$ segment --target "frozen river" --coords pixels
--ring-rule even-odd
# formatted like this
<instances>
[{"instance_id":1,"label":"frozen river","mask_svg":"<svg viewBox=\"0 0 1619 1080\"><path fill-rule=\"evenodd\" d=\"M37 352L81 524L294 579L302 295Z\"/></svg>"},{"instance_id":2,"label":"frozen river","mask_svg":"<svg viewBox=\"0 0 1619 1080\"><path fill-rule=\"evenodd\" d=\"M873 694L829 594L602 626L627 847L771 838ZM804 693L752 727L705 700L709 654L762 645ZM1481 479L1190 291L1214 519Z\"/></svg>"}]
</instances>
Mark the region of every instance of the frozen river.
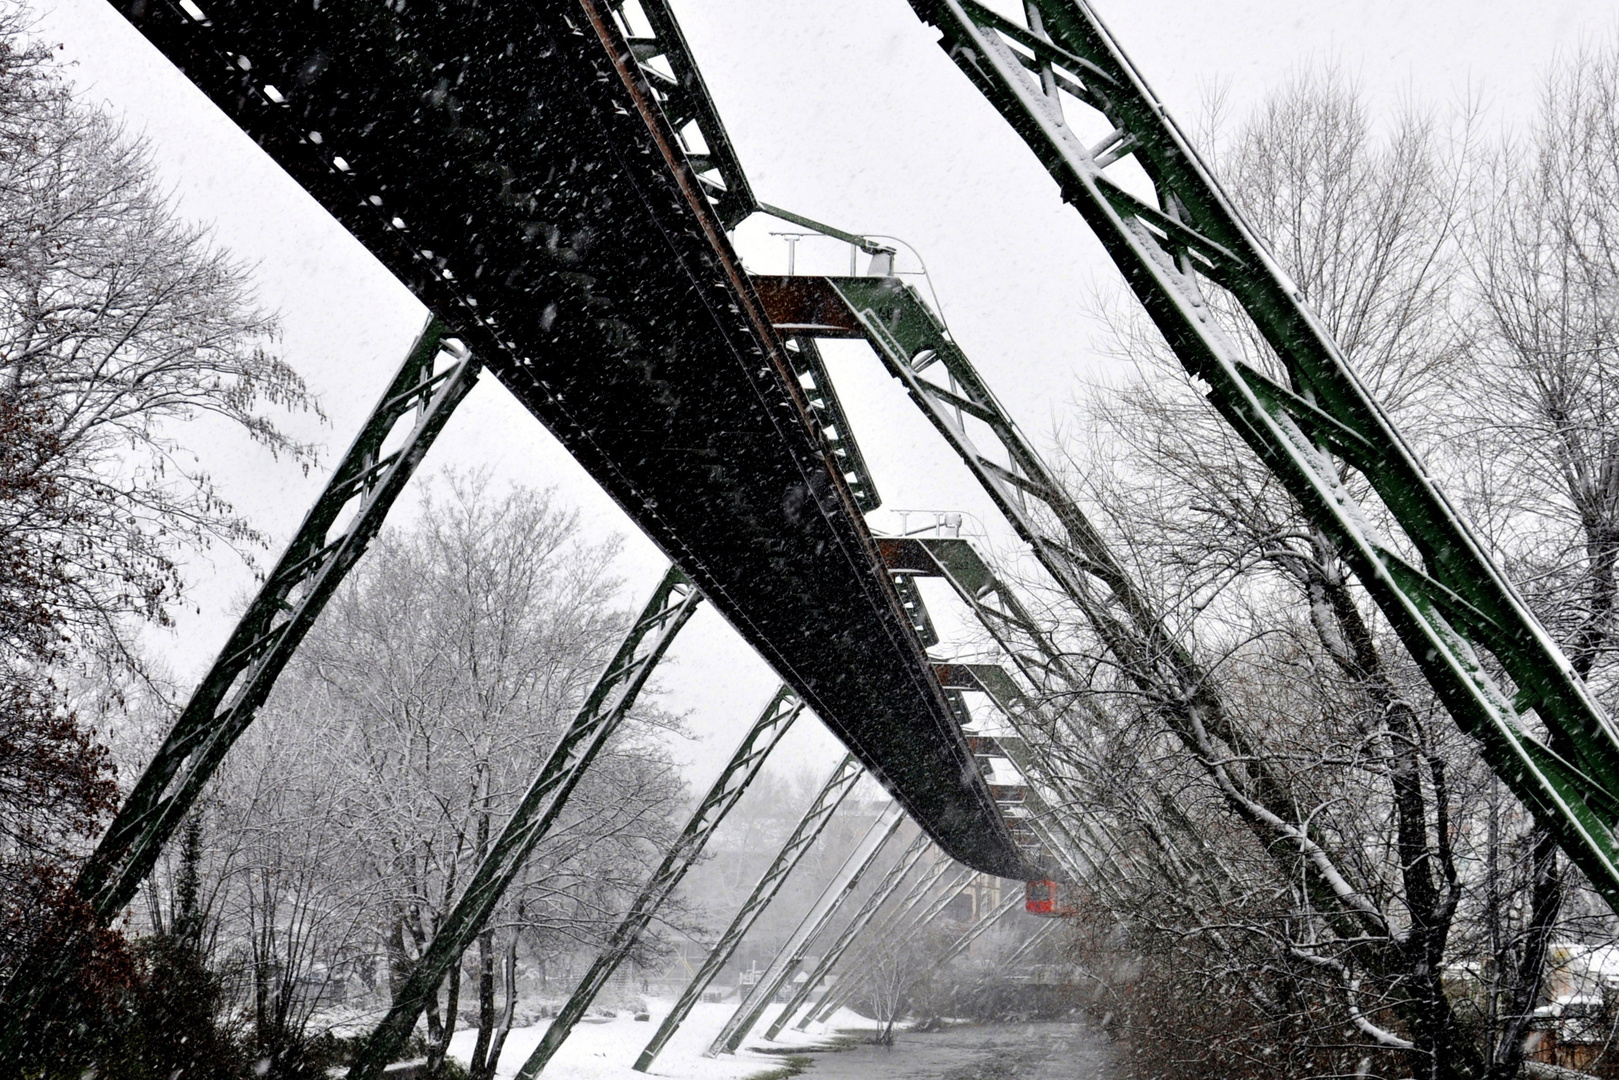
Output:
<instances>
[{"instance_id":1,"label":"frozen river","mask_svg":"<svg viewBox=\"0 0 1619 1080\"><path fill-rule=\"evenodd\" d=\"M1044 1022L958 1027L930 1033L897 1032L893 1048L865 1044L839 1051L797 1051L814 1060L801 1080L1111 1080L1116 1074L1110 1067L1110 1047L1107 1038L1088 1025L1076 1022Z\"/></svg>"}]
</instances>

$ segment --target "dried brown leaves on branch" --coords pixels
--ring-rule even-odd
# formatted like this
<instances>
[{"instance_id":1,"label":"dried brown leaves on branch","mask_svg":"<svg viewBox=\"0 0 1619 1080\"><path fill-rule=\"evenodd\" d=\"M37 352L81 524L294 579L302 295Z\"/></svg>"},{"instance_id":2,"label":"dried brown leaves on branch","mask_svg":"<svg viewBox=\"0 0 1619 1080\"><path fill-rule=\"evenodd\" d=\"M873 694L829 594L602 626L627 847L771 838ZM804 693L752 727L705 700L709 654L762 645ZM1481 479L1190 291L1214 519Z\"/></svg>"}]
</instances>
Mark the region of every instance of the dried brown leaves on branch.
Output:
<instances>
[{"instance_id":1,"label":"dried brown leaves on branch","mask_svg":"<svg viewBox=\"0 0 1619 1080\"><path fill-rule=\"evenodd\" d=\"M213 414L294 463L310 461L310 449L283 435L264 410L314 407L302 380L272 352L275 320L256 307L245 270L212 246L205 231L182 220L158 186L144 148L104 112L76 101L52 50L32 35L26 10L13 6L0 13L0 986L58 945L86 915L67 895L73 865L117 801L109 753L72 709L62 674L108 663L139 669L133 635L141 623L162 622L183 588L176 562L188 550L220 539L246 550L262 538L220 496L197 461L193 420ZM139 978L114 934L75 938L87 950L81 998L65 986L58 1002L84 1022Z\"/></svg>"}]
</instances>

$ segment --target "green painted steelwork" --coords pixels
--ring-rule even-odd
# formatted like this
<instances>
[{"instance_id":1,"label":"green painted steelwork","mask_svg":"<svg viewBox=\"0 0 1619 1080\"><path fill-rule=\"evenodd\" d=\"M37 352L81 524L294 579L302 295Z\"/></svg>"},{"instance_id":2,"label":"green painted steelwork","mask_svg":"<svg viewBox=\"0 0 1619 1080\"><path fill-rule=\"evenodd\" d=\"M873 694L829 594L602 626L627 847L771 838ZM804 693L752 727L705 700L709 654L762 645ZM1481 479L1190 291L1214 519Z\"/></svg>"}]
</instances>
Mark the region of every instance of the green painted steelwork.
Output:
<instances>
[{"instance_id":1,"label":"green painted steelwork","mask_svg":"<svg viewBox=\"0 0 1619 1080\"><path fill-rule=\"evenodd\" d=\"M538 1076L575 1027L600 990L630 952L644 930L702 852L709 839L757 775L767 757L803 710L803 705L789 688L782 686L755 721L665 857L631 905L597 958L516 1075L526 1080Z\"/></svg>"},{"instance_id":2,"label":"green painted steelwork","mask_svg":"<svg viewBox=\"0 0 1619 1080\"><path fill-rule=\"evenodd\" d=\"M1078 0L1027 0L1022 24L968 0L910 0L919 17L942 31L941 46L1027 143L1091 227L1190 374L1206 383L1209 399L1288 489L1312 521L1328 532L1458 723L1478 740L1488 763L1551 832L1611 906L1619 907L1619 732L1359 380L1296 288L1234 208L1167 112L1088 6ZM1260 370L1220 327L1205 298L1207 287L1224 289L1274 357L1277 377ZM1362 475L1399 533L1380 537L1343 473L1346 467ZM1154 187L1157 205L1139 200L1106 171L1127 158L1139 166ZM1080 142L1065 105L1097 118L1110 133L1092 147ZM1535 711L1551 738L1537 737L1523 716ZM1487 672L1481 650L1498 662L1504 683Z\"/></svg>"},{"instance_id":3,"label":"green painted steelwork","mask_svg":"<svg viewBox=\"0 0 1619 1080\"><path fill-rule=\"evenodd\" d=\"M919 833L836 937L766 1031L764 1038L774 1040L792 1017L835 966L859 936L882 911L883 907L926 853L931 844L925 834Z\"/></svg>"},{"instance_id":4,"label":"green painted steelwork","mask_svg":"<svg viewBox=\"0 0 1619 1080\"><path fill-rule=\"evenodd\" d=\"M445 347L441 324L430 321L228 640L218 659L198 686L80 874L76 887L101 922L108 922L126 906L225 755L251 723L283 669L332 594L380 528L386 514L449 417L477 379L478 363L460 346ZM339 520L345 508L354 511L339 528ZM390 449L390 436L403 435Z\"/></svg>"},{"instance_id":5,"label":"green painted steelwork","mask_svg":"<svg viewBox=\"0 0 1619 1080\"><path fill-rule=\"evenodd\" d=\"M406 983L395 992L392 1008L361 1049L347 1075L350 1080L374 1080L402 1048L428 999L436 994L449 969L460 960L531 853L548 832L591 763L630 710L660 659L701 602L702 596L681 571L671 566L568 728L564 732L456 902L415 964Z\"/></svg>"},{"instance_id":6,"label":"green painted steelwork","mask_svg":"<svg viewBox=\"0 0 1619 1080\"><path fill-rule=\"evenodd\" d=\"M634 1065L637 1071L646 1072L700 999L703 992L730 959L748 931L778 893L792 871L809 851L865 770L852 755L846 755L833 770L784 844L672 1007Z\"/></svg>"}]
</instances>

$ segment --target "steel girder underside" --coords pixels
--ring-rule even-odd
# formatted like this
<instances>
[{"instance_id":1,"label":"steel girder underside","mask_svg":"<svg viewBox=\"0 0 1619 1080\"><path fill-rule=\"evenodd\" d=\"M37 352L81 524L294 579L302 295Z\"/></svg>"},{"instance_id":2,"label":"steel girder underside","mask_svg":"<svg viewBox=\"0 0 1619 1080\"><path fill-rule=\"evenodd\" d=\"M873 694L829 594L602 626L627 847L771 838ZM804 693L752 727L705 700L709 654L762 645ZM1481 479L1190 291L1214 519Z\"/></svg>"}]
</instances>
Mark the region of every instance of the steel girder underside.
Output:
<instances>
[{"instance_id":1,"label":"steel girder underside","mask_svg":"<svg viewBox=\"0 0 1619 1080\"><path fill-rule=\"evenodd\" d=\"M383 2L257 4L240 0L201 0L200 18L167 0L127 0L116 5L136 27L417 295L555 435L951 856L986 872L1013 878L1030 874L977 770L826 442L812 421L784 354L701 186L666 125L606 8L596 0L400 5Z\"/></svg>"}]
</instances>

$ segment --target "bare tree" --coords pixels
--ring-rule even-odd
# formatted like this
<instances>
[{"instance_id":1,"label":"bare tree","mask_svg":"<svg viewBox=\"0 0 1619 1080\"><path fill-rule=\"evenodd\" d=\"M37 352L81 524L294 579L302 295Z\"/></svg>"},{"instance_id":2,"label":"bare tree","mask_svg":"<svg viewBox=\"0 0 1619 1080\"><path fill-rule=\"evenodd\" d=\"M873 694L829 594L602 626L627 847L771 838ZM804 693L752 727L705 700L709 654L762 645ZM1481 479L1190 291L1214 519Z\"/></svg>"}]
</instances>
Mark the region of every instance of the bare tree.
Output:
<instances>
[{"instance_id":1,"label":"bare tree","mask_svg":"<svg viewBox=\"0 0 1619 1080\"><path fill-rule=\"evenodd\" d=\"M96 966L119 955L118 934L69 931L86 917L65 889L72 864L117 800L111 758L61 685L75 669L110 659L126 668L140 667L128 631L142 620L163 621L182 587L175 560L181 550L219 538L247 545L259 538L193 465L186 420L212 413L278 453L306 463L310 453L272 424L264 407L312 408L307 390L291 368L270 353L276 323L255 306L245 270L211 245L205 231L182 221L155 183L144 149L103 112L75 101L50 50L30 38L27 10L13 4L0 13L0 925L0 995L28 970L30 954L50 954L63 939L85 948L84 979L102 987L72 1020L98 1030L100 1013L135 975L125 955L118 977ZM78 1039L71 1053L90 1053L92 1043Z\"/></svg>"},{"instance_id":2,"label":"bare tree","mask_svg":"<svg viewBox=\"0 0 1619 1080\"><path fill-rule=\"evenodd\" d=\"M1066 743L1089 806L1106 805L1121 839L1113 858L1127 871L1092 898L1128 927L1152 990L1136 987L1132 1038L1159 1039L1169 1048L1154 1068L1227 1071L1232 1075L1375 1071L1388 1066L1426 1077L1508 1076L1517 1071L1520 1042L1503 1011L1477 1010L1464 970L1485 971L1495 960L1478 947L1509 916L1544 947L1559 911L1527 814L1504 809L1474 747L1460 736L1340 559L1330 536L1307 521L1243 443L1213 414L1158 339L1129 318L1121 320L1121 347L1143 371L1100 412L1127 452L1083 455L1088 496L1112 525L1200 675L1193 690L1113 670L1117 660L1098 652L1090 743ZM1229 190L1365 377L1430 447L1447 433L1474 352L1473 327L1454 308L1468 256L1470 121L1448 147L1431 118L1408 110L1380 137L1353 90L1330 73L1303 76L1268 102L1215 159ZM1226 1014L1199 1012L1185 995L1200 981L1244 1002ZM1531 950L1517 982L1534 998L1544 955ZM1250 361L1285 378L1261 340L1247 337ZM1485 877L1505 860L1512 870L1495 880L1511 894L1486 903Z\"/></svg>"},{"instance_id":3,"label":"bare tree","mask_svg":"<svg viewBox=\"0 0 1619 1080\"><path fill-rule=\"evenodd\" d=\"M311 1011L311 968L362 970L365 957L383 956L396 987L433 936L565 723L571 720L625 629L611 567L619 542L589 539L549 492L520 488L497 494L487 475L450 473L425 491L416 522L388 529L334 597L238 756L240 775L216 785L237 848L216 869L229 877L231 936L250 945L257 1011L279 1006L283 1018L264 1013L267 1035L277 1022L303 1023ZM668 837L670 804L680 798L679 776L654 736L674 720L647 706L616 736L575 794L570 807L480 935L469 967L477 1030L472 1075L490 1078L515 1014L519 958L595 944L611 926L620 892L632 889ZM436 1070L457 1027L467 972L457 965L426 1011L430 1065Z\"/></svg>"}]
</instances>

